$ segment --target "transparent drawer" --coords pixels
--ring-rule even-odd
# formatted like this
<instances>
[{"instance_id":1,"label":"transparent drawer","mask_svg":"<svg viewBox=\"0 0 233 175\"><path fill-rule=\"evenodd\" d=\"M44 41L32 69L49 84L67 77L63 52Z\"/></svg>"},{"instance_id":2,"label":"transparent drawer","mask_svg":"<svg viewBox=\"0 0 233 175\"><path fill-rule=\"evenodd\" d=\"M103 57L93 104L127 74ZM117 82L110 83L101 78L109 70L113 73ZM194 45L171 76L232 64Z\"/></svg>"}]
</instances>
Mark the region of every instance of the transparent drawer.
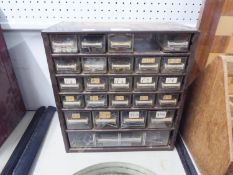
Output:
<instances>
[{"instance_id":1,"label":"transparent drawer","mask_svg":"<svg viewBox=\"0 0 233 175\"><path fill-rule=\"evenodd\" d=\"M161 34L157 35L157 39L160 45L162 50L165 52L187 52L189 49L189 44L191 36L190 34L182 33L176 33L174 34Z\"/></svg>"},{"instance_id":2,"label":"transparent drawer","mask_svg":"<svg viewBox=\"0 0 233 175\"><path fill-rule=\"evenodd\" d=\"M50 39L52 50L55 53L71 53L78 52L77 41L77 36L75 35L50 35Z\"/></svg>"},{"instance_id":3,"label":"transparent drawer","mask_svg":"<svg viewBox=\"0 0 233 175\"><path fill-rule=\"evenodd\" d=\"M69 108L67 109L76 108L83 108L84 106L84 100L82 95L62 95L61 98L62 104L64 109L65 108Z\"/></svg>"},{"instance_id":4,"label":"transparent drawer","mask_svg":"<svg viewBox=\"0 0 233 175\"><path fill-rule=\"evenodd\" d=\"M146 134L146 146L164 146L168 145L170 135L170 131L147 131Z\"/></svg>"},{"instance_id":5,"label":"transparent drawer","mask_svg":"<svg viewBox=\"0 0 233 175\"><path fill-rule=\"evenodd\" d=\"M139 52L148 52L146 53L158 51L160 50L160 48L156 40L156 35L153 33L138 33L138 32L134 34L134 51Z\"/></svg>"},{"instance_id":6,"label":"transparent drawer","mask_svg":"<svg viewBox=\"0 0 233 175\"><path fill-rule=\"evenodd\" d=\"M164 57L162 63L161 68L161 72L164 73L182 73L184 72L186 67L186 63L187 57Z\"/></svg>"},{"instance_id":7,"label":"transparent drawer","mask_svg":"<svg viewBox=\"0 0 233 175\"><path fill-rule=\"evenodd\" d=\"M90 132L68 132L68 137L71 149L72 148L87 147L91 147L95 146L94 137L94 135Z\"/></svg>"},{"instance_id":8,"label":"transparent drawer","mask_svg":"<svg viewBox=\"0 0 233 175\"><path fill-rule=\"evenodd\" d=\"M96 142L96 146L99 147L115 147L119 145L119 141L118 132L97 132L95 136Z\"/></svg>"},{"instance_id":9,"label":"transparent drawer","mask_svg":"<svg viewBox=\"0 0 233 175\"><path fill-rule=\"evenodd\" d=\"M108 81L107 77L86 77L84 78L85 86L85 90L88 91L107 91L108 87L108 83L107 79Z\"/></svg>"},{"instance_id":10,"label":"transparent drawer","mask_svg":"<svg viewBox=\"0 0 233 175\"><path fill-rule=\"evenodd\" d=\"M144 133L139 131L136 131L132 132L123 132L119 133L121 134L120 142L120 146L143 146L144 142L144 136L143 138Z\"/></svg>"},{"instance_id":11,"label":"transparent drawer","mask_svg":"<svg viewBox=\"0 0 233 175\"><path fill-rule=\"evenodd\" d=\"M117 57L110 57L109 60L109 72L112 73L132 73L133 71L133 57L123 57L119 56Z\"/></svg>"},{"instance_id":12,"label":"transparent drawer","mask_svg":"<svg viewBox=\"0 0 233 175\"><path fill-rule=\"evenodd\" d=\"M111 129L117 129L119 125L119 112L117 111L93 111L92 114L93 112L94 127L98 129L110 128Z\"/></svg>"},{"instance_id":13,"label":"transparent drawer","mask_svg":"<svg viewBox=\"0 0 233 175\"><path fill-rule=\"evenodd\" d=\"M146 117L147 113L146 111L121 111L121 128L145 128L146 121Z\"/></svg>"},{"instance_id":14,"label":"transparent drawer","mask_svg":"<svg viewBox=\"0 0 233 175\"><path fill-rule=\"evenodd\" d=\"M170 128L172 127L173 119L175 115L175 110L162 110L160 111L149 111L148 114L148 128Z\"/></svg>"},{"instance_id":15,"label":"transparent drawer","mask_svg":"<svg viewBox=\"0 0 233 175\"><path fill-rule=\"evenodd\" d=\"M80 73L81 71L80 63L80 59L76 57L55 57L54 60L55 68L57 73Z\"/></svg>"},{"instance_id":16,"label":"transparent drawer","mask_svg":"<svg viewBox=\"0 0 233 175\"><path fill-rule=\"evenodd\" d=\"M179 94L158 94L157 103L158 106L163 106L161 107L168 106L174 107L178 104L179 98Z\"/></svg>"},{"instance_id":17,"label":"transparent drawer","mask_svg":"<svg viewBox=\"0 0 233 175\"><path fill-rule=\"evenodd\" d=\"M82 78L78 77L80 78L74 77L59 77L57 78L60 90L61 91L81 91L83 90L82 83L83 85Z\"/></svg>"},{"instance_id":18,"label":"transparent drawer","mask_svg":"<svg viewBox=\"0 0 233 175\"><path fill-rule=\"evenodd\" d=\"M158 73L160 68L160 62L161 58L159 57L136 57L135 70L138 73Z\"/></svg>"},{"instance_id":19,"label":"transparent drawer","mask_svg":"<svg viewBox=\"0 0 233 175\"><path fill-rule=\"evenodd\" d=\"M137 91L141 91L156 90L157 88L157 77L153 76L137 76L135 77L134 78L134 90Z\"/></svg>"},{"instance_id":20,"label":"transparent drawer","mask_svg":"<svg viewBox=\"0 0 233 175\"><path fill-rule=\"evenodd\" d=\"M94 107L92 108L103 107L107 107L107 95L85 95L85 97L86 107L90 108Z\"/></svg>"},{"instance_id":21,"label":"transparent drawer","mask_svg":"<svg viewBox=\"0 0 233 175\"><path fill-rule=\"evenodd\" d=\"M128 95L121 94L117 95L109 95L109 99L110 107L116 108L120 107L124 108L126 107L130 107L131 105L131 95Z\"/></svg>"},{"instance_id":22,"label":"transparent drawer","mask_svg":"<svg viewBox=\"0 0 233 175\"><path fill-rule=\"evenodd\" d=\"M91 129L92 127L92 121L91 112L87 112L83 111L82 112L76 111L64 111L64 117L65 115L67 129Z\"/></svg>"},{"instance_id":23,"label":"transparent drawer","mask_svg":"<svg viewBox=\"0 0 233 175\"><path fill-rule=\"evenodd\" d=\"M129 34L130 33L126 34L109 34L108 37L108 51L111 52L133 52L133 34Z\"/></svg>"},{"instance_id":24,"label":"transparent drawer","mask_svg":"<svg viewBox=\"0 0 233 175\"><path fill-rule=\"evenodd\" d=\"M152 94L135 94L134 97L134 107L152 107L154 106L154 102L155 96Z\"/></svg>"},{"instance_id":25,"label":"transparent drawer","mask_svg":"<svg viewBox=\"0 0 233 175\"><path fill-rule=\"evenodd\" d=\"M89 34L87 35L81 35L80 38L80 52L85 53L104 53L106 49L105 48L105 36L103 35L95 35Z\"/></svg>"},{"instance_id":26,"label":"transparent drawer","mask_svg":"<svg viewBox=\"0 0 233 175\"><path fill-rule=\"evenodd\" d=\"M181 76L166 76L164 77L160 77L159 80L159 89L162 90L179 90L181 89L183 77Z\"/></svg>"},{"instance_id":27,"label":"transparent drawer","mask_svg":"<svg viewBox=\"0 0 233 175\"><path fill-rule=\"evenodd\" d=\"M107 59L104 57L83 57L82 60L82 67L83 73L106 73L107 71Z\"/></svg>"},{"instance_id":28,"label":"transparent drawer","mask_svg":"<svg viewBox=\"0 0 233 175\"><path fill-rule=\"evenodd\" d=\"M109 86L110 91L131 91L132 87L132 77L111 77L109 78L109 82L110 88Z\"/></svg>"}]
</instances>

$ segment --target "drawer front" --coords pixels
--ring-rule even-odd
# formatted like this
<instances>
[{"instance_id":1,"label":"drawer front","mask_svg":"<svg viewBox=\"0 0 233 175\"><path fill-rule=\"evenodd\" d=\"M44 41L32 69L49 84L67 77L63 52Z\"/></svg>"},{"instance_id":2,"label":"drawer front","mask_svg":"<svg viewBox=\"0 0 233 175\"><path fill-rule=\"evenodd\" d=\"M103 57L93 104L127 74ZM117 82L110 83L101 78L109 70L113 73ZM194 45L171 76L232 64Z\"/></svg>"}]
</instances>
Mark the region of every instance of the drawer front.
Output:
<instances>
[{"instance_id":1,"label":"drawer front","mask_svg":"<svg viewBox=\"0 0 233 175\"><path fill-rule=\"evenodd\" d=\"M159 110L157 111L148 111L148 128L171 128L173 124L173 120L175 116L176 112L175 110Z\"/></svg>"},{"instance_id":2,"label":"drawer front","mask_svg":"<svg viewBox=\"0 0 233 175\"><path fill-rule=\"evenodd\" d=\"M121 128L145 128L146 124L147 111L146 113L146 111L121 111Z\"/></svg>"},{"instance_id":3,"label":"drawer front","mask_svg":"<svg viewBox=\"0 0 233 175\"><path fill-rule=\"evenodd\" d=\"M82 91L83 89L83 83L82 78L78 77L57 77L57 80L59 85L60 91Z\"/></svg>"},{"instance_id":4,"label":"drawer front","mask_svg":"<svg viewBox=\"0 0 233 175\"><path fill-rule=\"evenodd\" d=\"M80 35L80 44L79 42L80 52L83 53L104 53L106 51L105 42L105 35L94 35L90 34L88 35Z\"/></svg>"},{"instance_id":5,"label":"drawer front","mask_svg":"<svg viewBox=\"0 0 233 175\"><path fill-rule=\"evenodd\" d=\"M50 41L52 49L53 52L56 53L74 53L78 52L78 40L76 35L50 35Z\"/></svg>"},{"instance_id":6,"label":"drawer front","mask_svg":"<svg viewBox=\"0 0 233 175\"><path fill-rule=\"evenodd\" d=\"M170 131L119 131L121 132L116 131L112 131L110 132L68 132L68 137L70 145L73 148L103 147L112 147L110 148L119 147L131 147L142 146L146 147L157 146L166 146L169 144L169 140L171 133Z\"/></svg>"},{"instance_id":7,"label":"drawer front","mask_svg":"<svg viewBox=\"0 0 233 175\"><path fill-rule=\"evenodd\" d=\"M108 78L106 77L96 77L88 76L90 77L86 77L84 78L85 86L85 90L88 91L107 91L108 89Z\"/></svg>"},{"instance_id":8,"label":"drawer front","mask_svg":"<svg viewBox=\"0 0 233 175\"><path fill-rule=\"evenodd\" d=\"M94 127L98 129L103 129L107 128L116 129L119 127L119 112L117 111L94 111L92 112L93 116Z\"/></svg>"},{"instance_id":9,"label":"drawer front","mask_svg":"<svg viewBox=\"0 0 233 175\"><path fill-rule=\"evenodd\" d=\"M80 73L81 71L80 59L77 57L54 57L53 60L54 60L54 64L56 73Z\"/></svg>"},{"instance_id":10,"label":"drawer front","mask_svg":"<svg viewBox=\"0 0 233 175\"><path fill-rule=\"evenodd\" d=\"M133 45L134 43L133 34L127 33L129 34L109 34L108 37L108 51L111 52L133 52Z\"/></svg>"},{"instance_id":11,"label":"drawer front","mask_svg":"<svg viewBox=\"0 0 233 175\"><path fill-rule=\"evenodd\" d=\"M65 111L63 112L65 117L67 129L91 129L92 127L92 117L91 112L81 111L83 112L77 111Z\"/></svg>"},{"instance_id":12,"label":"drawer front","mask_svg":"<svg viewBox=\"0 0 233 175\"><path fill-rule=\"evenodd\" d=\"M83 73L89 74L94 73L94 74L101 73L99 74L103 73L106 73L107 71L107 58L105 57L82 57L82 67Z\"/></svg>"},{"instance_id":13,"label":"drawer front","mask_svg":"<svg viewBox=\"0 0 233 175\"><path fill-rule=\"evenodd\" d=\"M137 91L155 91L157 88L157 79L159 79L155 76L135 76L134 79L134 90Z\"/></svg>"},{"instance_id":14,"label":"drawer front","mask_svg":"<svg viewBox=\"0 0 233 175\"><path fill-rule=\"evenodd\" d=\"M84 101L83 95L62 95L61 98L61 100L63 108L69 109L76 108L83 108L85 106Z\"/></svg>"},{"instance_id":15,"label":"drawer front","mask_svg":"<svg viewBox=\"0 0 233 175\"><path fill-rule=\"evenodd\" d=\"M159 77L159 90L181 90L181 89L183 82L183 77L181 76L162 76L164 77Z\"/></svg>"},{"instance_id":16,"label":"drawer front","mask_svg":"<svg viewBox=\"0 0 233 175\"><path fill-rule=\"evenodd\" d=\"M159 57L136 57L135 60L136 58L135 65L135 72L138 73L158 73L160 68L160 62L161 58Z\"/></svg>"},{"instance_id":17,"label":"drawer front","mask_svg":"<svg viewBox=\"0 0 233 175\"><path fill-rule=\"evenodd\" d=\"M86 107L91 108L106 108L108 103L107 102L107 95L104 95L95 94L91 95L85 95L85 99Z\"/></svg>"}]
</instances>

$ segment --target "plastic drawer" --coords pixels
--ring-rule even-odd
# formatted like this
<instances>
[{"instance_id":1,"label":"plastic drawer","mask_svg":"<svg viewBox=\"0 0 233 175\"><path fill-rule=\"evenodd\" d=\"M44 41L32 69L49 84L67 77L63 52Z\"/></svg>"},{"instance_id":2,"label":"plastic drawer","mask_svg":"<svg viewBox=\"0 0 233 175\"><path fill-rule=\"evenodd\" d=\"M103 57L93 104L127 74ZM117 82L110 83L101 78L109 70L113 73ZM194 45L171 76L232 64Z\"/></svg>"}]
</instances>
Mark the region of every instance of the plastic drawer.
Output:
<instances>
[{"instance_id":1,"label":"plastic drawer","mask_svg":"<svg viewBox=\"0 0 233 175\"><path fill-rule=\"evenodd\" d=\"M91 77L86 77L84 78L85 86L85 90L88 91L107 91L108 89L108 78L106 77L95 77L89 76Z\"/></svg>"},{"instance_id":2,"label":"plastic drawer","mask_svg":"<svg viewBox=\"0 0 233 175\"><path fill-rule=\"evenodd\" d=\"M169 93L165 94L158 94L157 99L157 106L166 107L173 107L177 106L179 99L179 94L176 94Z\"/></svg>"},{"instance_id":3,"label":"plastic drawer","mask_svg":"<svg viewBox=\"0 0 233 175\"><path fill-rule=\"evenodd\" d=\"M132 89L132 77L110 77L109 80L109 87L110 85L109 90L112 91L131 91Z\"/></svg>"},{"instance_id":4,"label":"plastic drawer","mask_svg":"<svg viewBox=\"0 0 233 175\"><path fill-rule=\"evenodd\" d=\"M62 95L61 98L63 108L71 109L74 108L83 108L84 106L84 100L82 95Z\"/></svg>"},{"instance_id":5,"label":"plastic drawer","mask_svg":"<svg viewBox=\"0 0 233 175\"><path fill-rule=\"evenodd\" d=\"M91 108L96 108L100 107L99 108L103 107L103 108L107 107L107 95L103 94L104 95L98 95L94 94L92 95L85 95L85 97L86 107Z\"/></svg>"},{"instance_id":6,"label":"plastic drawer","mask_svg":"<svg viewBox=\"0 0 233 175\"><path fill-rule=\"evenodd\" d=\"M96 35L91 34L87 35L80 35L80 43L79 48L80 46L80 52L85 53L104 53L106 51L105 42L105 35Z\"/></svg>"},{"instance_id":7,"label":"plastic drawer","mask_svg":"<svg viewBox=\"0 0 233 175\"><path fill-rule=\"evenodd\" d=\"M143 107L152 107L154 106L155 96L156 95L150 94L134 94L133 100L134 102L134 107L140 107L138 108Z\"/></svg>"},{"instance_id":8,"label":"plastic drawer","mask_svg":"<svg viewBox=\"0 0 233 175\"><path fill-rule=\"evenodd\" d=\"M175 114L175 110L161 110L157 111L148 111L148 128L171 128L173 123L173 121Z\"/></svg>"},{"instance_id":9,"label":"plastic drawer","mask_svg":"<svg viewBox=\"0 0 233 175\"><path fill-rule=\"evenodd\" d=\"M83 83L82 78L78 77L59 77L57 78L60 90L61 91L82 91L83 89L82 84L83 86Z\"/></svg>"},{"instance_id":10,"label":"plastic drawer","mask_svg":"<svg viewBox=\"0 0 233 175\"><path fill-rule=\"evenodd\" d=\"M157 39L163 52L187 52L189 49L190 42L191 36L191 34L183 33L176 33L174 34L161 34L157 35Z\"/></svg>"},{"instance_id":11,"label":"plastic drawer","mask_svg":"<svg viewBox=\"0 0 233 175\"><path fill-rule=\"evenodd\" d=\"M54 61L55 69L57 73L79 73L81 72L80 59L77 57L54 57Z\"/></svg>"},{"instance_id":12,"label":"plastic drawer","mask_svg":"<svg viewBox=\"0 0 233 175\"><path fill-rule=\"evenodd\" d=\"M78 52L78 46L77 41L78 43L77 36L75 35L57 35L53 34L55 35L50 35L50 39L52 50L55 53L73 53Z\"/></svg>"},{"instance_id":13,"label":"plastic drawer","mask_svg":"<svg viewBox=\"0 0 233 175\"><path fill-rule=\"evenodd\" d=\"M183 78L182 76L162 76L164 77L160 77L159 80L159 90L181 90Z\"/></svg>"},{"instance_id":14,"label":"plastic drawer","mask_svg":"<svg viewBox=\"0 0 233 175\"><path fill-rule=\"evenodd\" d=\"M126 108L131 106L131 95L118 94L116 95L109 95L109 106L113 108Z\"/></svg>"},{"instance_id":15,"label":"plastic drawer","mask_svg":"<svg viewBox=\"0 0 233 175\"><path fill-rule=\"evenodd\" d=\"M113 129L117 129L119 125L119 112L117 111L94 111L92 112L93 116L94 127L98 129L103 129L108 128Z\"/></svg>"},{"instance_id":16,"label":"plastic drawer","mask_svg":"<svg viewBox=\"0 0 233 175\"><path fill-rule=\"evenodd\" d=\"M109 34L108 37L108 51L111 52L133 52L133 42L134 42L133 38L133 34L129 33L125 33L123 34Z\"/></svg>"},{"instance_id":17,"label":"plastic drawer","mask_svg":"<svg viewBox=\"0 0 233 175\"><path fill-rule=\"evenodd\" d=\"M109 72L112 73L120 74L131 73L133 72L133 61L134 61L133 57L129 57L119 56L117 57L109 57L108 61L109 67Z\"/></svg>"},{"instance_id":18,"label":"plastic drawer","mask_svg":"<svg viewBox=\"0 0 233 175\"><path fill-rule=\"evenodd\" d=\"M63 112L65 117L67 129L91 129L92 127L92 117L91 112L81 111L82 112L78 111L65 111Z\"/></svg>"},{"instance_id":19,"label":"plastic drawer","mask_svg":"<svg viewBox=\"0 0 233 175\"><path fill-rule=\"evenodd\" d=\"M187 62L188 58L186 57L164 57L162 60L161 68L161 72L164 73L181 73L185 72Z\"/></svg>"},{"instance_id":20,"label":"plastic drawer","mask_svg":"<svg viewBox=\"0 0 233 175\"><path fill-rule=\"evenodd\" d=\"M147 112L145 111L121 111L121 128L145 128L146 124L146 120Z\"/></svg>"},{"instance_id":21,"label":"plastic drawer","mask_svg":"<svg viewBox=\"0 0 233 175\"><path fill-rule=\"evenodd\" d=\"M136 57L135 66L135 72L138 73L158 73L160 68L160 62L161 58L159 57Z\"/></svg>"},{"instance_id":22,"label":"plastic drawer","mask_svg":"<svg viewBox=\"0 0 233 175\"><path fill-rule=\"evenodd\" d=\"M148 146L165 146L169 144L170 131L147 131L146 134L146 140L145 145Z\"/></svg>"},{"instance_id":23,"label":"plastic drawer","mask_svg":"<svg viewBox=\"0 0 233 175\"><path fill-rule=\"evenodd\" d=\"M71 148L78 148L83 147L85 150L85 147L91 147L95 146L94 135L93 133L89 132L68 132L67 135L68 135L69 143Z\"/></svg>"},{"instance_id":24,"label":"plastic drawer","mask_svg":"<svg viewBox=\"0 0 233 175\"><path fill-rule=\"evenodd\" d=\"M82 67L83 73L89 74L92 73L97 74L102 73L106 73L107 71L107 61L106 57L83 57L82 60Z\"/></svg>"},{"instance_id":25,"label":"plastic drawer","mask_svg":"<svg viewBox=\"0 0 233 175\"><path fill-rule=\"evenodd\" d=\"M134 79L134 90L137 91L153 91L157 89L157 82L158 78L155 76L135 76Z\"/></svg>"}]
</instances>

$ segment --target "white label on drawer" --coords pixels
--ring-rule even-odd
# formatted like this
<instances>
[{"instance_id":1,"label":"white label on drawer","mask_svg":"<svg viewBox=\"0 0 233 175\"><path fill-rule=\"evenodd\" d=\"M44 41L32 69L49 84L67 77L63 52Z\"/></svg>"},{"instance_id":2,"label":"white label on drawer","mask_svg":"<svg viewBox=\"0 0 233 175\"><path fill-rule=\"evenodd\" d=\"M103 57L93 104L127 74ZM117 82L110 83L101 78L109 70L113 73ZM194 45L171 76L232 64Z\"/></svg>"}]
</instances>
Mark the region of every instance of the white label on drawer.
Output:
<instances>
[{"instance_id":1,"label":"white label on drawer","mask_svg":"<svg viewBox=\"0 0 233 175\"><path fill-rule=\"evenodd\" d=\"M140 96L139 99L141 101L148 101L149 100L149 96Z\"/></svg>"},{"instance_id":2,"label":"white label on drawer","mask_svg":"<svg viewBox=\"0 0 233 175\"><path fill-rule=\"evenodd\" d=\"M140 83L152 83L152 77L141 77L140 79Z\"/></svg>"},{"instance_id":3,"label":"white label on drawer","mask_svg":"<svg viewBox=\"0 0 233 175\"><path fill-rule=\"evenodd\" d=\"M80 119L80 113L72 113L72 114L71 118L74 119Z\"/></svg>"},{"instance_id":4,"label":"white label on drawer","mask_svg":"<svg viewBox=\"0 0 233 175\"><path fill-rule=\"evenodd\" d=\"M100 78L91 78L90 82L91 80L91 84L100 84Z\"/></svg>"},{"instance_id":5,"label":"white label on drawer","mask_svg":"<svg viewBox=\"0 0 233 175\"><path fill-rule=\"evenodd\" d=\"M126 84L126 78L114 78L114 84Z\"/></svg>"},{"instance_id":6,"label":"white label on drawer","mask_svg":"<svg viewBox=\"0 0 233 175\"><path fill-rule=\"evenodd\" d=\"M89 28L85 28L80 30L84 31L95 31L97 29Z\"/></svg>"},{"instance_id":7,"label":"white label on drawer","mask_svg":"<svg viewBox=\"0 0 233 175\"><path fill-rule=\"evenodd\" d=\"M180 64L181 62L181 58L172 58L168 59L168 64Z\"/></svg>"},{"instance_id":8,"label":"white label on drawer","mask_svg":"<svg viewBox=\"0 0 233 175\"><path fill-rule=\"evenodd\" d=\"M107 119L111 118L111 113L109 112L99 112L99 118L102 119Z\"/></svg>"},{"instance_id":9,"label":"white label on drawer","mask_svg":"<svg viewBox=\"0 0 233 175\"><path fill-rule=\"evenodd\" d=\"M150 64L155 63L155 58L148 58L144 57L146 58L142 58L141 63L143 64L147 64L152 63Z\"/></svg>"},{"instance_id":10,"label":"white label on drawer","mask_svg":"<svg viewBox=\"0 0 233 175\"><path fill-rule=\"evenodd\" d=\"M139 118L139 112L135 111L131 111L130 113L129 111L129 118Z\"/></svg>"},{"instance_id":11,"label":"white label on drawer","mask_svg":"<svg viewBox=\"0 0 233 175\"><path fill-rule=\"evenodd\" d=\"M115 100L118 101L123 101L124 100L124 96L115 96Z\"/></svg>"},{"instance_id":12,"label":"white label on drawer","mask_svg":"<svg viewBox=\"0 0 233 175\"><path fill-rule=\"evenodd\" d=\"M65 96L65 101L69 102L73 102L75 98L73 97L75 96Z\"/></svg>"},{"instance_id":13,"label":"white label on drawer","mask_svg":"<svg viewBox=\"0 0 233 175\"><path fill-rule=\"evenodd\" d=\"M64 84L76 84L76 78L64 78Z\"/></svg>"},{"instance_id":14,"label":"white label on drawer","mask_svg":"<svg viewBox=\"0 0 233 175\"><path fill-rule=\"evenodd\" d=\"M171 100L172 99L172 95L163 95L163 100Z\"/></svg>"},{"instance_id":15,"label":"white label on drawer","mask_svg":"<svg viewBox=\"0 0 233 175\"><path fill-rule=\"evenodd\" d=\"M157 111L156 114L156 118L166 118L167 112L165 111Z\"/></svg>"},{"instance_id":16,"label":"white label on drawer","mask_svg":"<svg viewBox=\"0 0 233 175\"><path fill-rule=\"evenodd\" d=\"M98 101L99 99L99 97L97 96L90 96L90 101Z\"/></svg>"},{"instance_id":17,"label":"white label on drawer","mask_svg":"<svg viewBox=\"0 0 233 175\"><path fill-rule=\"evenodd\" d=\"M172 84L177 83L177 78L166 78L165 83Z\"/></svg>"}]
</instances>

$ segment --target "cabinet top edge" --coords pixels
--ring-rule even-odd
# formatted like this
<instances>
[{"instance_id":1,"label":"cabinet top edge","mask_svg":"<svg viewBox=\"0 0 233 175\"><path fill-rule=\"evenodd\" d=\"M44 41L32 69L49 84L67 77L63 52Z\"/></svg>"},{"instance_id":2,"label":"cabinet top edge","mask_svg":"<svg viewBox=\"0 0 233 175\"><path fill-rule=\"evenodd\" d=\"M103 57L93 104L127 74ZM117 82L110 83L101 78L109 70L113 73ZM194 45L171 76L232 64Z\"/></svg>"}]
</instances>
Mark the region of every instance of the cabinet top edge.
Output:
<instances>
[{"instance_id":1,"label":"cabinet top edge","mask_svg":"<svg viewBox=\"0 0 233 175\"><path fill-rule=\"evenodd\" d=\"M46 29L42 30L42 33L98 33L102 32L103 33L107 33L112 32L110 33L119 32L177 32L196 33L198 32L197 28L179 24L177 23L152 23L148 22L140 23L134 23L130 22L126 23L124 22L120 23L118 22L116 23L106 22L62 22L57 24L56 24Z\"/></svg>"}]
</instances>

